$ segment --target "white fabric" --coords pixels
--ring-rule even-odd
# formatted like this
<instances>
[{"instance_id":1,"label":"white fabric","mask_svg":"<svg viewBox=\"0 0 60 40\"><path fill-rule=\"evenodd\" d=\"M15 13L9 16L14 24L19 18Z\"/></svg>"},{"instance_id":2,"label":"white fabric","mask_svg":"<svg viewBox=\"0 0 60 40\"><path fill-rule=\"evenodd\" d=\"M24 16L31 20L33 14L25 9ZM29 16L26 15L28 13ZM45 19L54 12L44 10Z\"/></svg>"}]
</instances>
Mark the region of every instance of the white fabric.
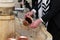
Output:
<instances>
[{"instance_id":1,"label":"white fabric","mask_svg":"<svg viewBox=\"0 0 60 40\"><path fill-rule=\"evenodd\" d=\"M38 10L39 18L41 18L43 16L43 14L46 15L43 13L43 9L46 12L49 9L49 6L48 5L50 3L50 0L48 1L48 3L46 3L47 2L47 0L42 0L42 1L40 5L41 5L41 8ZM42 8L42 6L44 6L47 9ZM46 6L42 5L43 2ZM38 3L39 3L39 1L41 1L41 0L38 0ZM47 6L48 6L48 7ZM47 8L46 7L47 7ZM43 14L42 13L43 13Z\"/></svg>"},{"instance_id":2,"label":"white fabric","mask_svg":"<svg viewBox=\"0 0 60 40\"><path fill-rule=\"evenodd\" d=\"M40 15L38 15L40 19L42 16L42 7L38 10L38 14ZM40 1L42 0L38 0L38 4ZM41 4L39 5L42 5L42 1Z\"/></svg>"},{"instance_id":3,"label":"white fabric","mask_svg":"<svg viewBox=\"0 0 60 40\"><path fill-rule=\"evenodd\" d=\"M43 8L42 7L42 3L45 3L46 5L45 1L46 3L46 0L42 0L41 4L40 3L41 7L38 11L38 14L40 15L38 15L40 19L42 16L42 12L43 14L42 10ZM39 3L41 0L38 0L38 4Z\"/></svg>"},{"instance_id":4,"label":"white fabric","mask_svg":"<svg viewBox=\"0 0 60 40\"><path fill-rule=\"evenodd\" d=\"M42 16L42 7L38 10L38 14L40 15L38 15L40 19Z\"/></svg>"},{"instance_id":5,"label":"white fabric","mask_svg":"<svg viewBox=\"0 0 60 40\"><path fill-rule=\"evenodd\" d=\"M42 21L44 20L41 19L42 16L45 15L45 13L43 13L43 9L46 12L49 9L49 6L48 5L49 5L50 2L50 0L42 0L42 2L38 5L38 8L41 5L41 7L39 8L39 10L38 10L38 15L40 20L41 19ZM34 13L36 13L36 10L33 10ZM41 0L38 0L38 4ZM42 3L44 3L46 6L43 5ZM46 9L42 8L45 7ZM48 3L46 3L48 1ZM42 7L42 6L44 6ZM48 6L48 7L47 7Z\"/></svg>"}]
</instances>

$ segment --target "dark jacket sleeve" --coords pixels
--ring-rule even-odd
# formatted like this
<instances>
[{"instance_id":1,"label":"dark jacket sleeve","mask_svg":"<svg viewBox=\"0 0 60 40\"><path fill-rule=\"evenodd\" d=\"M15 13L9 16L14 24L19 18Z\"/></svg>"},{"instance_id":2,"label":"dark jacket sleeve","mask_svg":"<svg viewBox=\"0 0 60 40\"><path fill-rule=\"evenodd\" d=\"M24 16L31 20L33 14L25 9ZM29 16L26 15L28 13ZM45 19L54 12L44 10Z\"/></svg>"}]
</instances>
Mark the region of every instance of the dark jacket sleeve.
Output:
<instances>
[{"instance_id":1,"label":"dark jacket sleeve","mask_svg":"<svg viewBox=\"0 0 60 40\"><path fill-rule=\"evenodd\" d=\"M32 9L35 9L36 11L35 16L36 14L36 19L39 18L38 15L38 0L32 0Z\"/></svg>"},{"instance_id":2,"label":"dark jacket sleeve","mask_svg":"<svg viewBox=\"0 0 60 40\"><path fill-rule=\"evenodd\" d=\"M38 11L38 0L32 0L32 9L36 9L34 10Z\"/></svg>"},{"instance_id":3,"label":"dark jacket sleeve","mask_svg":"<svg viewBox=\"0 0 60 40\"><path fill-rule=\"evenodd\" d=\"M32 8L28 2L29 1L24 0L24 4L27 9L28 7L31 12Z\"/></svg>"},{"instance_id":4,"label":"dark jacket sleeve","mask_svg":"<svg viewBox=\"0 0 60 40\"><path fill-rule=\"evenodd\" d=\"M59 6L60 0L58 3L57 1L59 0L53 0L52 2L51 0L50 7L50 8L47 14L43 16L42 17L42 18L45 23L55 16L57 15L60 10L60 4Z\"/></svg>"}]
</instances>

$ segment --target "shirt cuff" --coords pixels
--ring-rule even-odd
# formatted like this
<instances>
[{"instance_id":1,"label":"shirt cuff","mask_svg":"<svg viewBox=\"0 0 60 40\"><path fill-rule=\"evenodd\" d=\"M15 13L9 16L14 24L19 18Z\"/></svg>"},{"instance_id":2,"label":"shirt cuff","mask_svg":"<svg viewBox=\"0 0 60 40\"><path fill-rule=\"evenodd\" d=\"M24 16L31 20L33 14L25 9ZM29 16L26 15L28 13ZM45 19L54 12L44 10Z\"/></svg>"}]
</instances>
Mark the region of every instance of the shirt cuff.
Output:
<instances>
[{"instance_id":1,"label":"shirt cuff","mask_svg":"<svg viewBox=\"0 0 60 40\"><path fill-rule=\"evenodd\" d=\"M36 12L36 10L34 9L30 10L33 11L35 14Z\"/></svg>"},{"instance_id":2,"label":"shirt cuff","mask_svg":"<svg viewBox=\"0 0 60 40\"><path fill-rule=\"evenodd\" d=\"M38 18L42 21L43 22L42 18Z\"/></svg>"},{"instance_id":3,"label":"shirt cuff","mask_svg":"<svg viewBox=\"0 0 60 40\"><path fill-rule=\"evenodd\" d=\"M42 22L45 26L45 23L42 18L38 18L42 21Z\"/></svg>"}]
</instances>

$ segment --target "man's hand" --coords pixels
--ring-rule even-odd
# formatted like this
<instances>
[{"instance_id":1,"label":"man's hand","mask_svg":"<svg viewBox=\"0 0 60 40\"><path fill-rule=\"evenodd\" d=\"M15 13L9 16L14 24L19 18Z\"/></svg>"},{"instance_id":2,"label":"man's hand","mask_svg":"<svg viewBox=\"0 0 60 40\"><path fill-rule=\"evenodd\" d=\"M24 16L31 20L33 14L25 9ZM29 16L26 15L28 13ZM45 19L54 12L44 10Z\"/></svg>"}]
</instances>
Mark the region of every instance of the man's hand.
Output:
<instances>
[{"instance_id":1,"label":"man's hand","mask_svg":"<svg viewBox=\"0 0 60 40\"><path fill-rule=\"evenodd\" d=\"M37 19L37 20L32 22L29 26L31 28L36 28L40 25L39 24L43 22L41 19ZM25 14L25 18L28 18L32 16L33 15L33 11L29 11L31 12L27 12L27 14Z\"/></svg>"},{"instance_id":2,"label":"man's hand","mask_svg":"<svg viewBox=\"0 0 60 40\"><path fill-rule=\"evenodd\" d=\"M39 19L35 20L37 21L32 22L30 26L28 27L33 28L37 28L38 27L40 23L41 23L43 22Z\"/></svg>"}]
</instances>

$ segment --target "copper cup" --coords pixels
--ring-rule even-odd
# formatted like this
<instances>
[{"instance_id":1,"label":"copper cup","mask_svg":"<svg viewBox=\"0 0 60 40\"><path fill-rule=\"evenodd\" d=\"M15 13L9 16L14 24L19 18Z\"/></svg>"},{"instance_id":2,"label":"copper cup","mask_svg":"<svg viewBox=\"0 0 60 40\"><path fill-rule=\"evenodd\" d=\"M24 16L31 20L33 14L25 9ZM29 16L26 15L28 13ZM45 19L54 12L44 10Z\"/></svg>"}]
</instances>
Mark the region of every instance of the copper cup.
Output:
<instances>
[{"instance_id":1,"label":"copper cup","mask_svg":"<svg viewBox=\"0 0 60 40\"><path fill-rule=\"evenodd\" d=\"M13 38L12 38L8 38L8 40L17 40Z\"/></svg>"},{"instance_id":2,"label":"copper cup","mask_svg":"<svg viewBox=\"0 0 60 40\"><path fill-rule=\"evenodd\" d=\"M22 36L18 37L18 40L27 40L29 39L25 36Z\"/></svg>"}]
</instances>

